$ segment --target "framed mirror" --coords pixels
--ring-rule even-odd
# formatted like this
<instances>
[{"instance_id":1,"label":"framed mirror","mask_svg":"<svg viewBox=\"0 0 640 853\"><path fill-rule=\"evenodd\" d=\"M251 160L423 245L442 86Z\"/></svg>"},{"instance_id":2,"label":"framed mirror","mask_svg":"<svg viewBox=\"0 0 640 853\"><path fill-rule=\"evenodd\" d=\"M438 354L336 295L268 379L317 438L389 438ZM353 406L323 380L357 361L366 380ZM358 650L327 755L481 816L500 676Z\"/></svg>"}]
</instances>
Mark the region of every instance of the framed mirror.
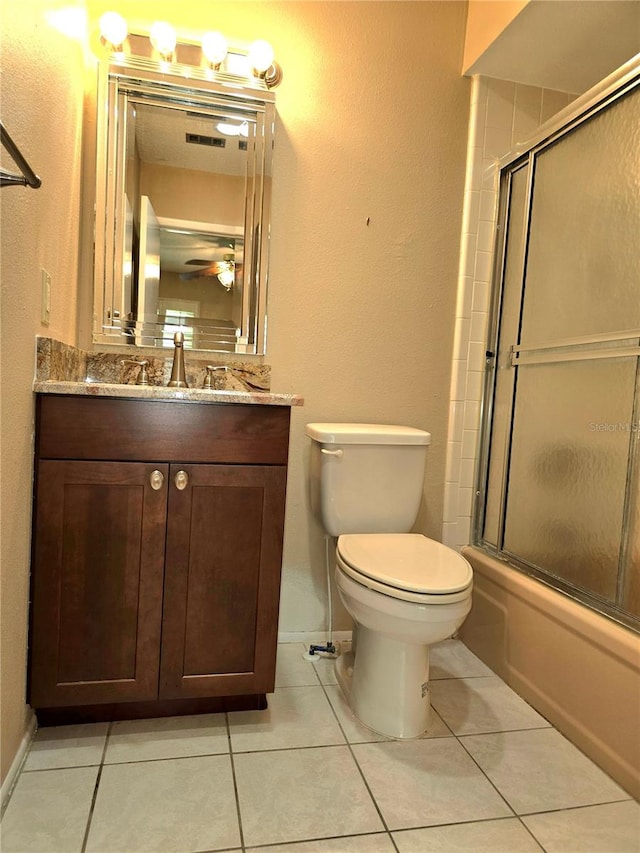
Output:
<instances>
[{"instance_id":1,"label":"framed mirror","mask_svg":"<svg viewBox=\"0 0 640 853\"><path fill-rule=\"evenodd\" d=\"M143 57L129 56L100 64L97 109L97 179L94 258L94 342L157 347L173 346L173 333L179 329L185 333L185 346L198 350L263 354L265 347L271 169L276 97L258 79L241 83L235 78L193 65L159 63Z\"/></svg>"}]
</instances>

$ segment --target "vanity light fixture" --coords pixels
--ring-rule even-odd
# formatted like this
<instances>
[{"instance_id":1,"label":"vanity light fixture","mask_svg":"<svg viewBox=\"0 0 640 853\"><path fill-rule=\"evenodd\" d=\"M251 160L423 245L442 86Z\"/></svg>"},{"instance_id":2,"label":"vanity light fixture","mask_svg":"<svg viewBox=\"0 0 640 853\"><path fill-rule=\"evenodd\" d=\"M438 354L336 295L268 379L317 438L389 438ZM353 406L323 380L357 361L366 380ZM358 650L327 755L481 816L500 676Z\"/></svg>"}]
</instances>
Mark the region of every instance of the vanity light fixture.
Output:
<instances>
[{"instance_id":1,"label":"vanity light fixture","mask_svg":"<svg viewBox=\"0 0 640 853\"><path fill-rule=\"evenodd\" d=\"M162 21L157 21L151 26L150 35L150 40L152 45L159 55L162 61L169 62L173 61L177 38L175 29L169 23Z\"/></svg>"},{"instance_id":2,"label":"vanity light fixture","mask_svg":"<svg viewBox=\"0 0 640 853\"><path fill-rule=\"evenodd\" d=\"M99 24L101 42L111 51L115 53L119 53L123 52L123 46L128 34L128 27L125 19L119 13L111 11L103 14L100 19Z\"/></svg>"},{"instance_id":3,"label":"vanity light fixture","mask_svg":"<svg viewBox=\"0 0 640 853\"><path fill-rule=\"evenodd\" d=\"M274 59L274 50L270 43L261 39L254 41L248 49L234 49L230 50L226 39L222 33L215 31L206 31L201 38L202 66L212 72L218 72L233 76L252 77L258 78L269 89L275 88L282 81L283 75L282 69ZM111 52L116 54L124 53L124 45L128 35L128 27L125 19L118 12L110 11L103 14L100 19L100 36L102 44ZM166 63L176 60L177 33L173 26L165 21L155 21L151 27L149 37L157 58Z\"/></svg>"}]
</instances>

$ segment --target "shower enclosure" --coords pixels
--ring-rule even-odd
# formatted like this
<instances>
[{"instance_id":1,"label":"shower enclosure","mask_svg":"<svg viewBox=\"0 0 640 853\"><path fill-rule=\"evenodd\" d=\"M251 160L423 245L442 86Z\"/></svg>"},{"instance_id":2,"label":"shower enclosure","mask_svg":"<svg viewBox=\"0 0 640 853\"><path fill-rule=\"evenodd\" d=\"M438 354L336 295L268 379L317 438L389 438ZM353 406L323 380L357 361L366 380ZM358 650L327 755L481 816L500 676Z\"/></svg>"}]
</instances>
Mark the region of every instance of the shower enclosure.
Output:
<instances>
[{"instance_id":1,"label":"shower enclosure","mask_svg":"<svg viewBox=\"0 0 640 853\"><path fill-rule=\"evenodd\" d=\"M637 63L591 99L580 99L575 110L527 151L506 159L501 168L498 241L483 409L483 431L475 512L474 544L629 627L640 629L640 68Z\"/></svg>"}]
</instances>

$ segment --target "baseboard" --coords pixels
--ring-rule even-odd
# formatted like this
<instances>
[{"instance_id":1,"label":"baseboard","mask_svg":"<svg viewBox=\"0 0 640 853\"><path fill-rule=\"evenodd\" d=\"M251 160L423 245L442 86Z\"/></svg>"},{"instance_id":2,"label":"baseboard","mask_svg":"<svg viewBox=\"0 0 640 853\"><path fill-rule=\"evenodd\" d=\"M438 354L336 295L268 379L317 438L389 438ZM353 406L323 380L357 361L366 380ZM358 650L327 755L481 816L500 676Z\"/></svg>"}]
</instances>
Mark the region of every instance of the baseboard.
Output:
<instances>
[{"instance_id":1,"label":"baseboard","mask_svg":"<svg viewBox=\"0 0 640 853\"><path fill-rule=\"evenodd\" d=\"M36 728L36 719L35 715L31 710L28 726L6 777L0 789L0 797L1 811L3 813L26 756L29 746L35 734Z\"/></svg>"},{"instance_id":2,"label":"baseboard","mask_svg":"<svg viewBox=\"0 0 640 853\"><path fill-rule=\"evenodd\" d=\"M328 639L328 632L324 631L308 632L289 632L283 631L278 633L278 643L303 643L307 645L311 643L325 643ZM347 640L351 640L352 636L352 631L333 631L331 636L334 643L338 641Z\"/></svg>"}]
</instances>

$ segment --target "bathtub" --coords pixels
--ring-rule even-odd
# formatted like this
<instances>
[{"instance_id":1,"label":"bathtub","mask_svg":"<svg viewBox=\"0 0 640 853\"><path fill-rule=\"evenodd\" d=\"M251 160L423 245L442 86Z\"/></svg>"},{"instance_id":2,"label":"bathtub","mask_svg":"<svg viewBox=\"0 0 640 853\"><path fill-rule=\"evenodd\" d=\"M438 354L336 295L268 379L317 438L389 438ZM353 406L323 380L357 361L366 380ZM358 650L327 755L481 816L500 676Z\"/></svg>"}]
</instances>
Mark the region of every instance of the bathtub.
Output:
<instances>
[{"instance_id":1,"label":"bathtub","mask_svg":"<svg viewBox=\"0 0 640 853\"><path fill-rule=\"evenodd\" d=\"M474 569L474 604L459 634L465 644L520 695L633 796L640 800L640 636L473 546L462 550Z\"/></svg>"}]
</instances>

